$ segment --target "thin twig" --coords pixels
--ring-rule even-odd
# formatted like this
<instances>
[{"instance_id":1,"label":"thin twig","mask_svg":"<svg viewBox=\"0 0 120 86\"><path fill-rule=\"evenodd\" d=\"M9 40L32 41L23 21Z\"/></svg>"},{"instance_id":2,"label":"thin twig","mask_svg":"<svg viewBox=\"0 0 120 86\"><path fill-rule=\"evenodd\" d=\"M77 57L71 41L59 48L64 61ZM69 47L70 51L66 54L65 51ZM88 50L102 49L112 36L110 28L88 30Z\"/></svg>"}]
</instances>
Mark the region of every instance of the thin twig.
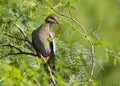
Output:
<instances>
[{"instance_id":1,"label":"thin twig","mask_svg":"<svg viewBox=\"0 0 120 86\"><path fill-rule=\"evenodd\" d=\"M56 82L52 73L51 69L49 65L47 65L47 67L49 71L51 77L54 84L56 84Z\"/></svg>"},{"instance_id":2,"label":"thin twig","mask_svg":"<svg viewBox=\"0 0 120 86\"><path fill-rule=\"evenodd\" d=\"M6 56L11 55L18 55L22 54L27 55L36 56L37 58L37 54L35 54L27 52L19 52L17 53L10 53L6 54Z\"/></svg>"},{"instance_id":3,"label":"thin twig","mask_svg":"<svg viewBox=\"0 0 120 86\"><path fill-rule=\"evenodd\" d=\"M33 78L34 82L38 85L36 86L41 86L39 82L36 78Z\"/></svg>"},{"instance_id":4,"label":"thin twig","mask_svg":"<svg viewBox=\"0 0 120 86\"><path fill-rule=\"evenodd\" d=\"M54 74L53 76L52 71L49 65L47 65L48 70L50 74L52 80L55 85L56 83L54 78ZM43 60L45 64L46 62L43 56L41 55L40 56Z\"/></svg>"},{"instance_id":5,"label":"thin twig","mask_svg":"<svg viewBox=\"0 0 120 86\"><path fill-rule=\"evenodd\" d=\"M68 10L71 18L72 18L72 14L70 8L68 6Z\"/></svg>"},{"instance_id":6,"label":"thin twig","mask_svg":"<svg viewBox=\"0 0 120 86\"><path fill-rule=\"evenodd\" d=\"M73 18L70 10L68 6L68 12L69 10L70 17L58 11L52 7L49 7L55 11L60 15L70 19L79 26L80 26L80 27L83 32L85 36L85 39L86 37L91 47L91 52L92 58L92 62L91 69L89 82L91 80L94 72L95 63L94 58L94 53L95 51L93 42L89 39L88 40L88 36L86 30L81 23L80 23L75 19Z\"/></svg>"},{"instance_id":7,"label":"thin twig","mask_svg":"<svg viewBox=\"0 0 120 86\"><path fill-rule=\"evenodd\" d=\"M7 35L9 37L14 39L15 37L15 39L24 41L28 47L26 47L34 53L35 53L35 51L32 46L28 43L26 39L16 37L12 35L5 33L5 35Z\"/></svg>"},{"instance_id":8,"label":"thin twig","mask_svg":"<svg viewBox=\"0 0 120 86\"><path fill-rule=\"evenodd\" d=\"M22 54L35 56L40 57L44 60L44 63L46 63L46 62L44 58L40 53L40 55L32 53L26 52L25 52L16 46L12 44L5 44L1 46L8 46L14 48L20 52L14 53L9 53L6 55L17 55ZM18 29L23 36L24 37L24 41L27 41L29 45L30 44L32 48L33 46L31 42L27 37L25 33L21 27L13 22L13 24L15 24ZM52 79L53 83L56 84L55 81L55 80L50 67L51 66L47 65L48 70ZM9 37L13 37L14 36L8 35ZM36 51L36 53L37 53L37 52Z\"/></svg>"},{"instance_id":9,"label":"thin twig","mask_svg":"<svg viewBox=\"0 0 120 86\"><path fill-rule=\"evenodd\" d=\"M89 82L91 80L94 73L95 62L94 59L94 46L91 40L88 39L89 43L90 43L91 49L92 60L92 64L90 76ZM71 12L68 6L69 13L71 17L72 20L73 18ZM84 29L85 29L85 28L84 27Z\"/></svg>"},{"instance_id":10,"label":"thin twig","mask_svg":"<svg viewBox=\"0 0 120 86\"><path fill-rule=\"evenodd\" d=\"M14 48L20 52L14 53L9 53L5 55L18 55L23 54L28 55L37 56L37 54L26 52L22 50L16 46L12 44L4 44L1 46L8 46Z\"/></svg>"},{"instance_id":11,"label":"thin twig","mask_svg":"<svg viewBox=\"0 0 120 86\"><path fill-rule=\"evenodd\" d=\"M25 33L21 27L17 24L13 23L13 24L17 25L16 26L19 30L23 36L26 41L32 46L32 43L31 42L27 37Z\"/></svg>"},{"instance_id":12,"label":"thin twig","mask_svg":"<svg viewBox=\"0 0 120 86\"><path fill-rule=\"evenodd\" d=\"M5 35L11 38L14 38L18 40L22 40L22 41L26 42L26 43L29 48L28 49L32 51L34 54L35 50L33 48L31 43L27 43L29 42L27 40L23 38L19 38L15 36L5 33Z\"/></svg>"},{"instance_id":13,"label":"thin twig","mask_svg":"<svg viewBox=\"0 0 120 86\"><path fill-rule=\"evenodd\" d=\"M25 41L25 39L21 38L19 38L15 36L5 33L5 35L11 38L14 38L18 40L22 40Z\"/></svg>"},{"instance_id":14,"label":"thin twig","mask_svg":"<svg viewBox=\"0 0 120 86\"><path fill-rule=\"evenodd\" d=\"M94 73L95 61L94 56L95 52L93 43L90 41L89 42L91 46L91 51L92 59L92 63L91 67L92 65L91 70L90 77L89 82L90 82Z\"/></svg>"},{"instance_id":15,"label":"thin twig","mask_svg":"<svg viewBox=\"0 0 120 86\"><path fill-rule=\"evenodd\" d=\"M26 37L26 35L22 28L17 24L15 24L16 26L19 30L23 36L25 39Z\"/></svg>"},{"instance_id":16,"label":"thin twig","mask_svg":"<svg viewBox=\"0 0 120 86\"><path fill-rule=\"evenodd\" d=\"M8 76L4 76L4 77L0 79L0 83L1 82Z\"/></svg>"},{"instance_id":17,"label":"thin twig","mask_svg":"<svg viewBox=\"0 0 120 86\"><path fill-rule=\"evenodd\" d=\"M16 46L12 44L5 44L2 46L8 46L16 49L20 52L16 53L9 53L6 55L16 55L23 54L28 55L37 56L38 58L38 55L36 54L31 53L22 51L21 49ZM47 65L48 70L52 79L53 83L56 84L54 77L51 70L50 66ZM45 64L46 62L43 56L40 54L39 57L41 57L43 60Z\"/></svg>"},{"instance_id":18,"label":"thin twig","mask_svg":"<svg viewBox=\"0 0 120 86\"><path fill-rule=\"evenodd\" d=\"M24 37L24 41L25 41L30 45L31 49L29 49L33 52L35 52L35 50L33 48L32 42L29 40L24 31L17 23L16 25L13 21L14 26L15 24L16 26L23 36Z\"/></svg>"},{"instance_id":19,"label":"thin twig","mask_svg":"<svg viewBox=\"0 0 120 86\"><path fill-rule=\"evenodd\" d=\"M52 7L49 7L52 9L62 16L63 16L70 19L78 25L79 25L81 29L85 35L85 37L87 37L87 33L85 29L82 25L83 24L81 24L76 20L72 17L72 18L58 11Z\"/></svg>"},{"instance_id":20,"label":"thin twig","mask_svg":"<svg viewBox=\"0 0 120 86\"><path fill-rule=\"evenodd\" d=\"M1 46L7 46L12 47L16 49L20 52L22 52L22 50L16 46L12 44L4 44Z\"/></svg>"}]
</instances>

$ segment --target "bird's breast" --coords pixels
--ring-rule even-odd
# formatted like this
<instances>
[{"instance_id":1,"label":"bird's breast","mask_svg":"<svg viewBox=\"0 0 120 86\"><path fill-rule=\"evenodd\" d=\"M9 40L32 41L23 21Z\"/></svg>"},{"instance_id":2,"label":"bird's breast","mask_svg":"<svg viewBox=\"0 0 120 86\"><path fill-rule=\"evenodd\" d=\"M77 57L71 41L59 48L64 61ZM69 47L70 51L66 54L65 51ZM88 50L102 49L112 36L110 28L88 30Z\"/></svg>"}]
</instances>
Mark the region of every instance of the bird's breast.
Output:
<instances>
[{"instance_id":1,"label":"bird's breast","mask_svg":"<svg viewBox=\"0 0 120 86\"><path fill-rule=\"evenodd\" d=\"M49 44L48 38L49 40L49 34L39 34L39 38L40 42L42 42L44 45Z\"/></svg>"}]
</instances>

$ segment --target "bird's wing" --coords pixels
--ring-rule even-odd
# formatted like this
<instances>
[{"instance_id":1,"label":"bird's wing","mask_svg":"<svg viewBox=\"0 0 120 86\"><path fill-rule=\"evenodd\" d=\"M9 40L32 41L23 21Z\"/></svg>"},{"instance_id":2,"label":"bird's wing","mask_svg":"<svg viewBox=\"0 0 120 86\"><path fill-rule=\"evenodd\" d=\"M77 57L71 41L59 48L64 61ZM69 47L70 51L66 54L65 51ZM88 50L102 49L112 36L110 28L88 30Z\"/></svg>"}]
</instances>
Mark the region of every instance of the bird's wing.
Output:
<instances>
[{"instance_id":1,"label":"bird's wing","mask_svg":"<svg viewBox=\"0 0 120 86\"><path fill-rule=\"evenodd\" d=\"M47 63L48 64L49 64L52 70L55 70L55 41L53 39L53 34L51 32L49 35L51 39L52 37L52 41L50 41L50 47L51 49L50 58Z\"/></svg>"},{"instance_id":2,"label":"bird's wing","mask_svg":"<svg viewBox=\"0 0 120 86\"><path fill-rule=\"evenodd\" d=\"M45 56L46 55L46 51L44 46L39 37L39 31L41 30L37 29L33 31L32 34L32 42L33 46L38 54L39 53L40 53L44 55Z\"/></svg>"},{"instance_id":3,"label":"bird's wing","mask_svg":"<svg viewBox=\"0 0 120 86\"><path fill-rule=\"evenodd\" d=\"M54 54L55 50L55 45L54 40L50 41L47 39L52 38L53 38L53 36L51 32L49 35L44 34L46 35L39 34L41 33L41 29L40 28L35 30L34 30L32 34L32 42L34 47L37 52L37 53L41 53L44 57L48 56L52 54Z\"/></svg>"},{"instance_id":4,"label":"bird's wing","mask_svg":"<svg viewBox=\"0 0 120 86\"><path fill-rule=\"evenodd\" d=\"M51 32L49 35L52 39L52 41L50 41L50 46L52 54L53 53L55 53L55 47L56 49L55 44L55 42L53 38L53 34Z\"/></svg>"}]
</instances>

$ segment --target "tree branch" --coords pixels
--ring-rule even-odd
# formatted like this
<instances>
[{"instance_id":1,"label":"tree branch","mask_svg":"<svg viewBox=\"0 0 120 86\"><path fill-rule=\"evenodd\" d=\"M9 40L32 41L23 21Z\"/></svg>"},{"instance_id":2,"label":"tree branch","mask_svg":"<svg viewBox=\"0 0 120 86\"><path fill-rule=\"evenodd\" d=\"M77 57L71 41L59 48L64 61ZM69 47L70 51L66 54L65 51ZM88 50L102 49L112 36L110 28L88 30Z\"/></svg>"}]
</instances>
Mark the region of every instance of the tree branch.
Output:
<instances>
[{"instance_id":1,"label":"tree branch","mask_svg":"<svg viewBox=\"0 0 120 86\"><path fill-rule=\"evenodd\" d=\"M23 36L25 38L23 40L27 42L31 47L30 51L31 50L32 52L36 52L35 51L33 47L32 42L29 40L24 31L17 23L16 25L13 21L13 23L18 29Z\"/></svg>"},{"instance_id":2,"label":"tree branch","mask_svg":"<svg viewBox=\"0 0 120 86\"><path fill-rule=\"evenodd\" d=\"M85 35L85 37L87 37L87 33L85 29L82 24L81 24L76 20L72 17L70 17L58 11L52 7L49 7L58 13L60 15L70 19L78 25L79 25L81 29Z\"/></svg>"},{"instance_id":3,"label":"tree branch","mask_svg":"<svg viewBox=\"0 0 120 86\"><path fill-rule=\"evenodd\" d=\"M1 46L8 46L14 48L20 52L14 53L9 53L6 55L18 55L23 54L28 55L37 56L37 54L26 52L22 50L16 46L12 44L4 44Z\"/></svg>"},{"instance_id":4,"label":"tree branch","mask_svg":"<svg viewBox=\"0 0 120 86\"><path fill-rule=\"evenodd\" d=\"M4 76L4 77L0 79L0 83L1 82L8 76Z\"/></svg>"},{"instance_id":5,"label":"tree branch","mask_svg":"<svg viewBox=\"0 0 120 86\"><path fill-rule=\"evenodd\" d=\"M22 40L25 41L25 39L19 38L9 34L5 33L5 35L11 38L14 38L18 40Z\"/></svg>"},{"instance_id":6,"label":"tree branch","mask_svg":"<svg viewBox=\"0 0 120 86\"><path fill-rule=\"evenodd\" d=\"M33 52L35 52L34 48L33 50L32 44L29 43L28 42L27 40L23 38L19 38L9 34L5 33L5 35L11 38L16 38L14 39L21 40L27 42L28 44L26 45L30 48L27 48Z\"/></svg>"},{"instance_id":7,"label":"tree branch","mask_svg":"<svg viewBox=\"0 0 120 86\"><path fill-rule=\"evenodd\" d=\"M23 50L16 46L12 44L4 44L1 46L6 46L14 48L20 52L14 53L9 53L6 55L21 55L19 54L30 55L40 57L43 59L44 63L46 63L45 59L44 58L40 53L40 55L38 54L31 53L23 51ZM15 24L16 26L22 35L23 35L24 39L20 39L25 41L34 49L32 43L27 37L25 33L21 27L17 24L16 25L13 21L14 26ZM56 84L55 80L50 67L51 66L47 65L48 70L52 79L53 83ZM19 39L19 38L13 36L8 34L5 34L8 36L12 38L14 38ZM36 53L37 53L37 52L36 51Z\"/></svg>"},{"instance_id":8,"label":"tree branch","mask_svg":"<svg viewBox=\"0 0 120 86\"><path fill-rule=\"evenodd\" d=\"M53 82L53 84L56 84L56 82L54 78L54 74L53 76L52 71L49 65L47 65L48 70L50 74L51 78ZM46 62L43 56L41 54L39 55L43 60L45 64Z\"/></svg>"},{"instance_id":9,"label":"tree branch","mask_svg":"<svg viewBox=\"0 0 120 86\"><path fill-rule=\"evenodd\" d=\"M80 23L75 19L72 17L72 14L68 6L68 12L69 10L70 17L58 11L52 7L49 7L52 9L60 15L70 19L79 26L80 26L80 27L83 32L85 36L85 39L86 37L91 47L91 52L92 58L92 62L90 75L89 82L91 81L94 71L95 63L95 61L94 58L95 60L94 55L95 51L93 42L91 40L90 38L89 40L86 30L81 23Z\"/></svg>"},{"instance_id":10,"label":"tree branch","mask_svg":"<svg viewBox=\"0 0 120 86\"><path fill-rule=\"evenodd\" d=\"M32 42L28 39L25 33L21 27L17 24L13 23L13 24L17 25L16 26L23 36L25 41L27 41L32 47Z\"/></svg>"},{"instance_id":11,"label":"tree branch","mask_svg":"<svg viewBox=\"0 0 120 86\"><path fill-rule=\"evenodd\" d=\"M16 49L20 52L22 52L22 50L16 46L12 44L4 44L1 46L8 46Z\"/></svg>"},{"instance_id":12,"label":"tree branch","mask_svg":"<svg viewBox=\"0 0 120 86\"><path fill-rule=\"evenodd\" d=\"M91 46L91 50L92 60L91 71L89 81L90 82L92 78L94 73L95 61L94 55L95 53L94 45L90 40L89 42Z\"/></svg>"},{"instance_id":13,"label":"tree branch","mask_svg":"<svg viewBox=\"0 0 120 86\"><path fill-rule=\"evenodd\" d=\"M6 56L11 55L20 55L21 54L34 56L39 57L37 55L32 53L26 52L20 52L16 53L10 53L6 54Z\"/></svg>"},{"instance_id":14,"label":"tree branch","mask_svg":"<svg viewBox=\"0 0 120 86\"><path fill-rule=\"evenodd\" d=\"M44 63L46 63L46 62L44 58L41 54L39 55L33 53L25 52L16 46L12 44L4 44L1 46L6 46L14 48L20 52L14 53L9 53L5 56L12 55L21 55L19 54L30 55L40 57L43 59ZM51 66L47 65L48 70L52 79L53 83L56 84L55 80L50 67Z\"/></svg>"},{"instance_id":15,"label":"tree branch","mask_svg":"<svg viewBox=\"0 0 120 86\"><path fill-rule=\"evenodd\" d=\"M49 65L47 65L48 70L52 79L53 83L56 84L56 82L54 78L54 74L53 76L51 69Z\"/></svg>"}]
</instances>

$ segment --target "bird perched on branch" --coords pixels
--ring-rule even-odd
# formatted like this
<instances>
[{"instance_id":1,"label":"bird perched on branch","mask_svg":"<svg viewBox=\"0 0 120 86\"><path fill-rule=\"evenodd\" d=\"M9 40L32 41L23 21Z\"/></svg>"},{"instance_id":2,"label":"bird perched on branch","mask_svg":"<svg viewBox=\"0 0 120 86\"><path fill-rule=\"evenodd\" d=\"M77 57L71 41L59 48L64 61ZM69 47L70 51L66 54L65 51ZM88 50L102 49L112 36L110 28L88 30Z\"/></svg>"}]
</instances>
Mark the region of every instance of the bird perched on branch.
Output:
<instances>
[{"instance_id":1,"label":"bird perched on branch","mask_svg":"<svg viewBox=\"0 0 120 86\"><path fill-rule=\"evenodd\" d=\"M54 65L55 63L55 54L54 56L55 50L55 46L53 38L53 36L51 28L52 24L57 23L58 23L56 16L52 15L50 15L45 19L45 23L40 26L39 28L35 29L32 33L32 43L34 48L37 53L37 54L39 57L43 57L44 62L46 63L50 63L50 65Z\"/></svg>"}]
</instances>

